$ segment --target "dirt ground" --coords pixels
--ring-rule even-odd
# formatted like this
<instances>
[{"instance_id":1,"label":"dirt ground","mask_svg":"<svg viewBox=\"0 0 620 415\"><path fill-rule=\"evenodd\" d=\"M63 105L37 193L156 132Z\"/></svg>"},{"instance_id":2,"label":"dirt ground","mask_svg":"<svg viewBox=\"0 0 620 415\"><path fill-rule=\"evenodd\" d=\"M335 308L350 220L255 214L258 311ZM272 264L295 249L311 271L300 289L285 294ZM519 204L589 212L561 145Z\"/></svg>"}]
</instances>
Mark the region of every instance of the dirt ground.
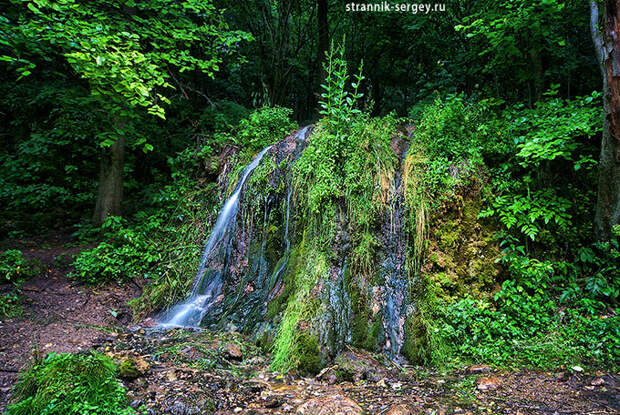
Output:
<instances>
[{"instance_id":1,"label":"dirt ground","mask_svg":"<svg viewBox=\"0 0 620 415\"><path fill-rule=\"evenodd\" d=\"M0 320L0 411L19 371L27 365L36 353L43 355L53 351L60 352L73 352L87 350L114 338L119 330L131 321L131 312L125 302L139 295L141 289L134 284L119 285L115 283L102 287L79 286L67 277L69 269L66 263L69 256L78 252L80 248L65 248L62 240L51 242L48 248L26 248L32 241L25 242L25 246L20 246L25 255L40 260L44 273L24 282L20 301L24 310L23 314L17 318Z\"/></svg>"},{"instance_id":2,"label":"dirt ground","mask_svg":"<svg viewBox=\"0 0 620 415\"><path fill-rule=\"evenodd\" d=\"M125 303L140 294L140 287L133 283L91 287L77 285L66 276L69 270L57 257L78 252L78 248L65 248L61 240L45 248L27 248L23 251L40 260L46 272L24 283L22 298L24 313L18 318L0 321L0 413L4 410L17 375L37 353L44 355L52 351L73 352L97 349L120 361L131 358L141 370L138 377L123 378L131 405L152 414L278 414L295 413L304 403L325 401L330 413L335 413L339 399L350 399L368 414L567 414L620 414L620 374L598 372L591 373L569 369L553 372L502 372L485 366L471 367L444 375L419 367L384 365L366 353L350 350L346 354L349 364L344 377L342 367L332 366L315 378L278 374L269 370L269 358L237 334L214 335L209 333L178 330L164 332L129 327L132 313ZM340 413L359 413L348 409Z\"/></svg>"}]
</instances>

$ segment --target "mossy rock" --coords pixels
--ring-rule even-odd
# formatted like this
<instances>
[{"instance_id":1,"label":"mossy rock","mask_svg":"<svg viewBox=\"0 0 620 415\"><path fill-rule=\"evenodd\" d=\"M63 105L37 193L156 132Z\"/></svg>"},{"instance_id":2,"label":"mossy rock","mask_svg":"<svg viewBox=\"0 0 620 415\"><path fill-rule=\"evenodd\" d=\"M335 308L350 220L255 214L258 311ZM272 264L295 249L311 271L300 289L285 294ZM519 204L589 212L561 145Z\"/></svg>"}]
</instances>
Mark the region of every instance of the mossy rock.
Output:
<instances>
[{"instance_id":1,"label":"mossy rock","mask_svg":"<svg viewBox=\"0 0 620 415\"><path fill-rule=\"evenodd\" d=\"M405 323L405 339L402 351L403 355L413 364L424 364L428 362L429 354L429 348L427 331L428 329L422 320L419 314L415 312L412 316L408 317Z\"/></svg>"},{"instance_id":2,"label":"mossy rock","mask_svg":"<svg viewBox=\"0 0 620 415\"><path fill-rule=\"evenodd\" d=\"M150 367L148 363L141 357L137 356L138 357L127 357L122 360L119 366L119 377L126 379L134 379L144 375L147 373Z\"/></svg>"},{"instance_id":3,"label":"mossy rock","mask_svg":"<svg viewBox=\"0 0 620 415\"><path fill-rule=\"evenodd\" d=\"M297 338L295 351L298 361L297 370L303 375L315 375L321 370L322 366L321 357L318 345L318 340L316 336L308 333L301 333Z\"/></svg>"},{"instance_id":4,"label":"mossy rock","mask_svg":"<svg viewBox=\"0 0 620 415\"><path fill-rule=\"evenodd\" d=\"M127 358L122 361L119 367L119 374L121 378L130 379L139 378L140 374L136 367L134 363L131 359Z\"/></svg>"}]
</instances>

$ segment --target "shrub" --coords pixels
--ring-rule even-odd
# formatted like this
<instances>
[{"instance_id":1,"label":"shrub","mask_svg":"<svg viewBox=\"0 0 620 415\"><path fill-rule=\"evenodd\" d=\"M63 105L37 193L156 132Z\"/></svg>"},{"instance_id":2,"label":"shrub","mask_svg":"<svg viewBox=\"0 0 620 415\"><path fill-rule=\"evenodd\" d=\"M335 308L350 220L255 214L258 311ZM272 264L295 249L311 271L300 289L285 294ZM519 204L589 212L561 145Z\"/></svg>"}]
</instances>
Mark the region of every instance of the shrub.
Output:
<instances>
[{"instance_id":1,"label":"shrub","mask_svg":"<svg viewBox=\"0 0 620 415\"><path fill-rule=\"evenodd\" d=\"M109 217L101 228L106 231L106 237L110 242L102 242L94 248L85 250L75 256L72 264L75 269L68 276L86 283L93 284L111 280L121 281L146 276L159 256L147 237L150 231L158 227L158 222L146 221L136 228L125 227L119 217Z\"/></svg>"},{"instance_id":2,"label":"shrub","mask_svg":"<svg viewBox=\"0 0 620 415\"><path fill-rule=\"evenodd\" d=\"M480 144L487 132L486 123L488 115L484 105L476 104L467 101L463 95L450 95L443 99L437 98L433 104L426 107L423 111L416 132L416 140L424 144L429 154L447 158L451 161L458 161L462 159L472 159L476 160L480 158Z\"/></svg>"},{"instance_id":3,"label":"shrub","mask_svg":"<svg viewBox=\"0 0 620 415\"><path fill-rule=\"evenodd\" d=\"M285 137L296 125L291 121L292 110L287 108L279 107L263 107L254 111L246 118L240 121L237 134L238 144L252 152L258 151L270 144Z\"/></svg>"},{"instance_id":4,"label":"shrub","mask_svg":"<svg viewBox=\"0 0 620 415\"><path fill-rule=\"evenodd\" d=\"M13 250L7 250L0 254L0 274L1 282L7 282L16 283L20 280L32 277L36 272L36 265L34 262L23 257L22 252L19 250L11 249Z\"/></svg>"},{"instance_id":5,"label":"shrub","mask_svg":"<svg viewBox=\"0 0 620 415\"><path fill-rule=\"evenodd\" d=\"M89 354L60 354L52 353L43 360L34 363L31 367L21 374L18 382L14 388L13 404L8 407L8 415L46 414L51 415L83 415L87 414L108 415L124 415L137 414L134 410L127 406L125 389L116 378L117 368L111 359L103 355L93 352Z\"/></svg>"}]
</instances>

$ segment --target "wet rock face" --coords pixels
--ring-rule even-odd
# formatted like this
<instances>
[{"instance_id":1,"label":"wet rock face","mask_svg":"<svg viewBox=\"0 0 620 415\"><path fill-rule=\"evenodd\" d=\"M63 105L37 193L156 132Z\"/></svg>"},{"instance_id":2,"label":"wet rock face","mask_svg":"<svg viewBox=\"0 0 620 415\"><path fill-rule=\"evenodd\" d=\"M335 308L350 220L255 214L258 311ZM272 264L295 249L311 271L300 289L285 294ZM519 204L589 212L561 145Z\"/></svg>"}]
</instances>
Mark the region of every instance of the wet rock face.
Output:
<instances>
[{"instance_id":1,"label":"wet rock face","mask_svg":"<svg viewBox=\"0 0 620 415\"><path fill-rule=\"evenodd\" d=\"M365 412L356 402L349 398L339 394L337 395L333 395L311 399L297 408L296 414L303 415L361 415Z\"/></svg>"},{"instance_id":2,"label":"wet rock face","mask_svg":"<svg viewBox=\"0 0 620 415\"><path fill-rule=\"evenodd\" d=\"M481 196L481 184L474 179L467 186L459 190L456 195L441 207L433 219L429 236L429 249L421 271L436 285L438 294L446 298L461 298L466 294L476 297L487 297L491 295L503 269L495 262L500 250L493 238L495 229L477 218L482 208Z\"/></svg>"},{"instance_id":3,"label":"wet rock face","mask_svg":"<svg viewBox=\"0 0 620 415\"><path fill-rule=\"evenodd\" d=\"M236 190L224 206L211 235L219 235L212 251L209 236L199 273L197 296L201 303L196 325L210 329L251 333L265 350L275 350L274 366L281 370L298 369L300 373L316 373L349 345L384 353L391 359L399 360L404 341L406 316L412 311L407 256L404 192L402 169L408 141L403 131L390 143L386 135L368 138L385 145L374 153L381 155L381 162L363 163L368 157L367 151L351 156L351 163L362 163L366 170L359 188L351 185L351 190L321 212L322 219L308 213L308 196L297 181L295 162L303 153L310 138L306 138L307 131L300 131L264 150L244 169L236 166L228 179L228 187ZM234 198L234 215L223 215ZM227 218L226 227L217 227L221 217Z\"/></svg>"},{"instance_id":4,"label":"wet rock face","mask_svg":"<svg viewBox=\"0 0 620 415\"><path fill-rule=\"evenodd\" d=\"M254 332L266 339L273 337L274 326L271 321L273 315L266 318L269 302L284 290L283 279L290 254L293 222L291 216L292 207L291 169L293 162L305 148L309 129L300 131L273 145L252 172L241 190L239 208L235 223L229 230L228 242L222 246L206 269L205 286L216 280L221 280L220 293L204 315L200 323L202 327L235 331Z\"/></svg>"}]
</instances>

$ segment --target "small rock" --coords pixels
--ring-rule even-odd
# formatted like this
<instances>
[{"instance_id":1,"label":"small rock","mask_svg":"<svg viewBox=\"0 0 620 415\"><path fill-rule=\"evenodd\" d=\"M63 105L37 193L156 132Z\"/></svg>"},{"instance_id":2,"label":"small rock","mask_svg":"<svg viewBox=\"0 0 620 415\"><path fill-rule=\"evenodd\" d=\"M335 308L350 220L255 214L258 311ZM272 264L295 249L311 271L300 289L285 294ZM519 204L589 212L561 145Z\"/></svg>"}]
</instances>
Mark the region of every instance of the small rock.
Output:
<instances>
[{"instance_id":1,"label":"small rock","mask_svg":"<svg viewBox=\"0 0 620 415\"><path fill-rule=\"evenodd\" d=\"M136 399L130 403L131 408L132 408L137 410L143 403L144 402L140 399Z\"/></svg>"},{"instance_id":2,"label":"small rock","mask_svg":"<svg viewBox=\"0 0 620 415\"><path fill-rule=\"evenodd\" d=\"M476 374L487 373L491 371L491 367L484 365L473 365L475 366L471 366L467 369L468 373L472 374Z\"/></svg>"},{"instance_id":3,"label":"small rock","mask_svg":"<svg viewBox=\"0 0 620 415\"><path fill-rule=\"evenodd\" d=\"M280 406L281 406L282 403L278 397L274 396L269 396L271 397L266 398L264 405L265 408L276 408Z\"/></svg>"},{"instance_id":4,"label":"small rock","mask_svg":"<svg viewBox=\"0 0 620 415\"><path fill-rule=\"evenodd\" d=\"M227 352L228 357L234 360L242 360L243 356L241 349L238 344L232 342L226 344L225 348L226 354Z\"/></svg>"},{"instance_id":5,"label":"small rock","mask_svg":"<svg viewBox=\"0 0 620 415\"><path fill-rule=\"evenodd\" d=\"M572 370L579 373L582 372L583 372L583 368L579 366L575 366L571 367Z\"/></svg>"},{"instance_id":6,"label":"small rock","mask_svg":"<svg viewBox=\"0 0 620 415\"><path fill-rule=\"evenodd\" d=\"M477 389L483 391L490 390L494 390L500 387L501 385L501 379L497 377L493 376L488 376L490 377L481 377L476 380L477 385Z\"/></svg>"},{"instance_id":7,"label":"small rock","mask_svg":"<svg viewBox=\"0 0 620 415\"><path fill-rule=\"evenodd\" d=\"M605 380L602 378L596 378L590 382L591 385L596 386L600 386L604 384L605 384Z\"/></svg>"},{"instance_id":8,"label":"small rock","mask_svg":"<svg viewBox=\"0 0 620 415\"><path fill-rule=\"evenodd\" d=\"M398 382L394 382L396 383L391 384L391 388L394 390L400 390L402 387L402 383Z\"/></svg>"},{"instance_id":9,"label":"small rock","mask_svg":"<svg viewBox=\"0 0 620 415\"><path fill-rule=\"evenodd\" d=\"M412 415L416 414L412 410L409 405L403 404L396 404L391 406L385 414L386 415Z\"/></svg>"},{"instance_id":10,"label":"small rock","mask_svg":"<svg viewBox=\"0 0 620 415\"><path fill-rule=\"evenodd\" d=\"M362 415L364 412L362 408L354 401L342 395L337 394L324 397L320 397L309 400L297 408L296 413L300 415Z\"/></svg>"},{"instance_id":11,"label":"small rock","mask_svg":"<svg viewBox=\"0 0 620 415\"><path fill-rule=\"evenodd\" d=\"M134 379L141 376L145 375L150 370L150 365L143 358L139 356L133 357L128 357L124 359L121 363L119 367L119 373L120 377L127 379Z\"/></svg>"},{"instance_id":12,"label":"small rock","mask_svg":"<svg viewBox=\"0 0 620 415\"><path fill-rule=\"evenodd\" d=\"M243 409L240 407L235 407L233 411L234 413L238 413L242 412Z\"/></svg>"},{"instance_id":13,"label":"small rock","mask_svg":"<svg viewBox=\"0 0 620 415\"><path fill-rule=\"evenodd\" d=\"M328 376L327 380L328 384L332 385L336 383L337 381L337 376L334 374L332 374Z\"/></svg>"}]
</instances>

